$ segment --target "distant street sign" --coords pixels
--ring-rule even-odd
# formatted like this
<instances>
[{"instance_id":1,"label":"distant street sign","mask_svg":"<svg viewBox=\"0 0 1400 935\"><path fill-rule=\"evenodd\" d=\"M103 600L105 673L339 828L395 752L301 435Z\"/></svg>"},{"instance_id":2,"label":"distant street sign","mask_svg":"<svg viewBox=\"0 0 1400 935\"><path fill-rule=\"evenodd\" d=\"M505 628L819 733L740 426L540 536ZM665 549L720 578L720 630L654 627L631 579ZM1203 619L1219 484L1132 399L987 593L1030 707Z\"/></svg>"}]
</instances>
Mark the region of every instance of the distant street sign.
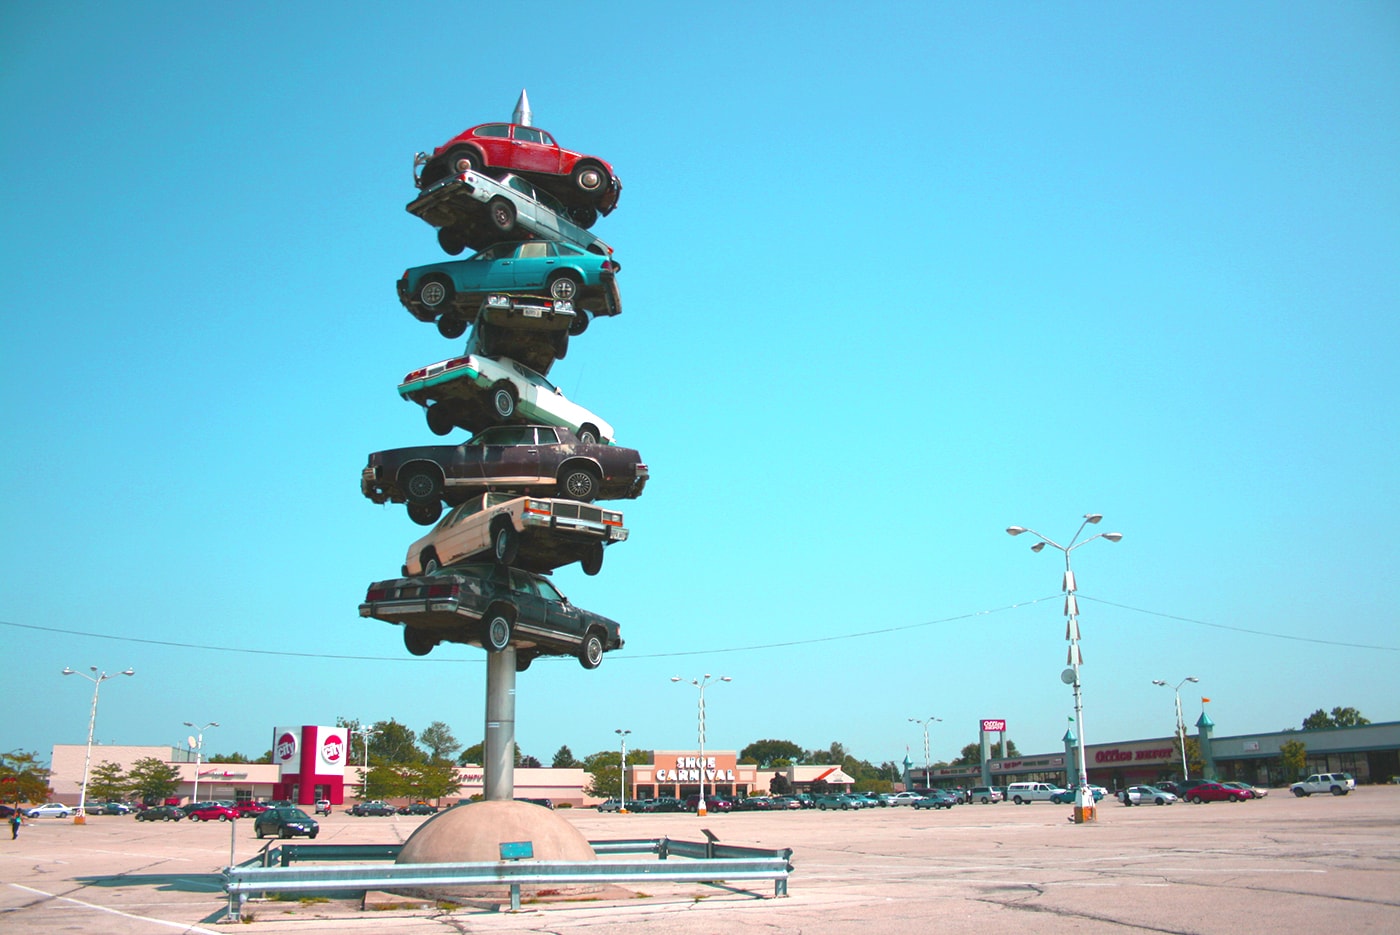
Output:
<instances>
[{"instance_id":1,"label":"distant street sign","mask_svg":"<svg viewBox=\"0 0 1400 935\"><path fill-rule=\"evenodd\" d=\"M1005 719L983 719L981 722L981 730L984 732L1006 732L1006 723Z\"/></svg>"}]
</instances>

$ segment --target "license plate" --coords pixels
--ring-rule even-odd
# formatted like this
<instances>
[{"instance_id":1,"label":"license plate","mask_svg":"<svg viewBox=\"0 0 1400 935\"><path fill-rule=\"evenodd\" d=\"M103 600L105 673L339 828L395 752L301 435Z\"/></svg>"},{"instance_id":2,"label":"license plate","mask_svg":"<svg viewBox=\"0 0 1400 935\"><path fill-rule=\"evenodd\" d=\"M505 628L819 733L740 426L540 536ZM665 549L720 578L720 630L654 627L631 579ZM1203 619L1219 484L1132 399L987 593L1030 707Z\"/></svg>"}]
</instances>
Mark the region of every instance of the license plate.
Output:
<instances>
[{"instance_id":1,"label":"license plate","mask_svg":"<svg viewBox=\"0 0 1400 935\"><path fill-rule=\"evenodd\" d=\"M529 318L542 318L543 310L539 308L528 307L523 310L524 317Z\"/></svg>"}]
</instances>

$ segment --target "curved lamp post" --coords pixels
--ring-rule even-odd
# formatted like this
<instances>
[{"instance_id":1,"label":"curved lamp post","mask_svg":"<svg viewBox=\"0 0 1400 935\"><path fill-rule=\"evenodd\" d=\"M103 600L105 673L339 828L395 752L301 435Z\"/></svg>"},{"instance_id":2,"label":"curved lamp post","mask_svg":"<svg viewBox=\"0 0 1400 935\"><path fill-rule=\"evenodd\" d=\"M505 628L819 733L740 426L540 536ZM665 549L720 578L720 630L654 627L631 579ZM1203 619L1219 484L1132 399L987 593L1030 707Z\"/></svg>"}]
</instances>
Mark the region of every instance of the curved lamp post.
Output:
<instances>
[{"instance_id":1,"label":"curved lamp post","mask_svg":"<svg viewBox=\"0 0 1400 935\"><path fill-rule=\"evenodd\" d=\"M1087 525L1101 523L1102 514L1085 514L1083 521L1068 545L1062 545L1027 527L1011 526L1005 531L1013 537L1028 532L1041 540L1030 546L1033 552L1040 552L1047 545L1062 552L1066 561L1062 587L1065 593L1065 615L1068 619L1066 637L1069 643L1068 662L1071 668L1065 676L1071 676L1078 736L1077 754L1078 778L1074 819L1076 823L1095 820L1095 806L1093 796L1088 784L1085 751L1087 741L1083 724L1083 709L1080 672L1082 662L1075 579L1071 566L1071 552L1099 537L1115 543L1121 540L1122 534L1117 532L1099 533L1079 542L1079 537Z\"/></svg>"},{"instance_id":2,"label":"curved lamp post","mask_svg":"<svg viewBox=\"0 0 1400 935\"><path fill-rule=\"evenodd\" d=\"M1179 744L1181 749L1183 772L1183 781L1189 780L1189 772L1185 745L1184 722L1180 700L1180 688L1188 682L1193 683L1199 683L1199 678L1192 676L1188 676L1174 687L1176 723ZM1153 684L1164 687L1172 687L1164 680L1153 680Z\"/></svg>"},{"instance_id":3,"label":"curved lamp post","mask_svg":"<svg viewBox=\"0 0 1400 935\"><path fill-rule=\"evenodd\" d=\"M626 801L626 750L627 736L631 734L631 729L615 729L615 733L619 735L621 744L620 763L620 789L619 812L623 814L627 814Z\"/></svg>"},{"instance_id":4,"label":"curved lamp post","mask_svg":"<svg viewBox=\"0 0 1400 935\"><path fill-rule=\"evenodd\" d=\"M713 677L708 673L699 679L691 679L690 683L699 688L698 727L698 736L701 780L700 795L697 807L697 817L707 817L707 775L704 752L705 736L705 714L704 693L706 685ZM726 676L720 676L716 682L731 682L733 678ZM682 682L682 677L671 677L673 683Z\"/></svg>"},{"instance_id":5,"label":"curved lamp post","mask_svg":"<svg viewBox=\"0 0 1400 935\"><path fill-rule=\"evenodd\" d=\"M211 727L220 727L219 722L210 722L202 726L197 726L193 722L185 721L183 725L196 729L197 733L193 744L196 754L196 769L192 799L197 804L198 798L199 772L201 763L203 742L203 731Z\"/></svg>"},{"instance_id":6,"label":"curved lamp post","mask_svg":"<svg viewBox=\"0 0 1400 935\"><path fill-rule=\"evenodd\" d=\"M99 673L97 667L93 666L89 670L94 674L90 675L66 667L62 671L62 675L78 675L94 683L83 776L78 811L75 823L85 823L85 811L86 795L89 779L90 763L98 701L98 696L101 683L117 675L134 676L134 671L131 667L119 673L109 674L105 672Z\"/></svg>"},{"instance_id":7,"label":"curved lamp post","mask_svg":"<svg viewBox=\"0 0 1400 935\"><path fill-rule=\"evenodd\" d=\"M931 789L929 777L931 768L929 737L929 724L935 722L941 722L941 718L931 716L924 719L908 718L909 722L921 725L923 733L923 748L925 759L925 790Z\"/></svg>"}]
</instances>

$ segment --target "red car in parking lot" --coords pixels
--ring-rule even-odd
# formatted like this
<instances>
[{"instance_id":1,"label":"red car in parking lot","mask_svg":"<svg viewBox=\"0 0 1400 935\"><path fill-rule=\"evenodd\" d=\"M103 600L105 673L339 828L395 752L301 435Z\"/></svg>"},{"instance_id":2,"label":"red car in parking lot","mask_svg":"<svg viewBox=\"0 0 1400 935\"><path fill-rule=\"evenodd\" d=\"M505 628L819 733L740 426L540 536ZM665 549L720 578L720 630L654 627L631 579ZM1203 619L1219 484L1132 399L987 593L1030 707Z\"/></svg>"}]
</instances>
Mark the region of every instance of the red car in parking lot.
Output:
<instances>
[{"instance_id":1,"label":"red car in parking lot","mask_svg":"<svg viewBox=\"0 0 1400 935\"><path fill-rule=\"evenodd\" d=\"M213 803L208 803L192 808L188 811L188 817L190 821L230 821L235 820L239 817L239 813L233 809L226 806Z\"/></svg>"},{"instance_id":2,"label":"red car in parking lot","mask_svg":"<svg viewBox=\"0 0 1400 935\"><path fill-rule=\"evenodd\" d=\"M1217 782L1204 782L1189 789L1185 794L1185 799L1194 804L1222 801L1239 802L1244 801L1248 795L1242 790L1229 787Z\"/></svg>"}]
</instances>

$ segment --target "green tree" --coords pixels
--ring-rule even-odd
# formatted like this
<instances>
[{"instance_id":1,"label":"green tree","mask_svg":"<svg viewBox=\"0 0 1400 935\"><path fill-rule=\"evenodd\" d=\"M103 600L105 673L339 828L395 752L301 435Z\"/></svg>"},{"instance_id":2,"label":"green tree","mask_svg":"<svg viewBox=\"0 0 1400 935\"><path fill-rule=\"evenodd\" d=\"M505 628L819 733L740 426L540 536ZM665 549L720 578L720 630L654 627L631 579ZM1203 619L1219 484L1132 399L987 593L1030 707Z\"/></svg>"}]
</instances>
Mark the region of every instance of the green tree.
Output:
<instances>
[{"instance_id":1,"label":"green tree","mask_svg":"<svg viewBox=\"0 0 1400 935\"><path fill-rule=\"evenodd\" d=\"M554 755L551 766L556 769L571 768L577 768L581 766L580 762L576 759L567 745L563 745L559 749Z\"/></svg>"},{"instance_id":2,"label":"green tree","mask_svg":"<svg viewBox=\"0 0 1400 935\"><path fill-rule=\"evenodd\" d=\"M480 765L484 762L484 743L477 743L465 749L457 758L458 765L467 765L471 764Z\"/></svg>"},{"instance_id":3,"label":"green tree","mask_svg":"<svg viewBox=\"0 0 1400 935\"><path fill-rule=\"evenodd\" d=\"M600 751L585 758L582 766L591 778L585 788L587 794L598 797L619 797L621 788L620 751ZM627 763L629 767L629 795L631 791L631 766L644 765L651 763L652 752L647 750L628 750Z\"/></svg>"},{"instance_id":4,"label":"green tree","mask_svg":"<svg viewBox=\"0 0 1400 935\"><path fill-rule=\"evenodd\" d=\"M127 775L127 779L130 784L130 792L148 804L156 804L173 795L179 785L179 771L174 767L155 757L146 757L134 762Z\"/></svg>"},{"instance_id":5,"label":"green tree","mask_svg":"<svg viewBox=\"0 0 1400 935\"><path fill-rule=\"evenodd\" d=\"M1302 724L1303 730L1324 729L1334 726L1330 718L1327 714L1324 709L1319 708L1303 720Z\"/></svg>"},{"instance_id":6,"label":"green tree","mask_svg":"<svg viewBox=\"0 0 1400 935\"><path fill-rule=\"evenodd\" d=\"M379 721L371 728L375 731L370 740L369 747L372 758L376 758L391 764L410 764L424 762L427 758L424 752L416 745L417 737L416 732L392 718L386 721Z\"/></svg>"},{"instance_id":7,"label":"green tree","mask_svg":"<svg viewBox=\"0 0 1400 935\"><path fill-rule=\"evenodd\" d=\"M418 739L428 750L432 760L437 761L449 760L462 746L453 734L448 724L441 721L435 721L423 730Z\"/></svg>"},{"instance_id":8,"label":"green tree","mask_svg":"<svg viewBox=\"0 0 1400 935\"><path fill-rule=\"evenodd\" d=\"M400 767L399 772L404 784L415 798L422 800L438 800L459 791L462 785L455 768L449 761L436 760L430 763Z\"/></svg>"},{"instance_id":9,"label":"green tree","mask_svg":"<svg viewBox=\"0 0 1400 935\"><path fill-rule=\"evenodd\" d=\"M52 793L48 780L51 771L39 765L37 754L20 750L14 750L0 755L0 798L13 803L26 802L44 803L48 801Z\"/></svg>"},{"instance_id":10,"label":"green tree","mask_svg":"<svg viewBox=\"0 0 1400 935\"><path fill-rule=\"evenodd\" d=\"M756 763L761 769L774 765L775 760L784 759L790 762L801 759L805 752L802 747L790 741L774 739L766 739L753 742L739 752L739 761Z\"/></svg>"},{"instance_id":11,"label":"green tree","mask_svg":"<svg viewBox=\"0 0 1400 935\"><path fill-rule=\"evenodd\" d=\"M1369 725L1371 721L1360 713L1358 709L1349 707L1334 707L1331 712L1331 717L1335 727L1349 727Z\"/></svg>"},{"instance_id":12,"label":"green tree","mask_svg":"<svg viewBox=\"0 0 1400 935\"><path fill-rule=\"evenodd\" d=\"M92 802L114 801L124 799L130 787L128 779L120 764L108 761L104 761L91 770L88 786L88 800Z\"/></svg>"},{"instance_id":13,"label":"green tree","mask_svg":"<svg viewBox=\"0 0 1400 935\"><path fill-rule=\"evenodd\" d=\"M1204 770L1204 761L1198 737L1187 735L1185 739L1187 764L1191 775L1201 778ZM1180 737L1173 737L1173 764L1180 764L1182 760L1182 755Z\"/></svg>"},{"instance_id":14,"label":"green tree","mask_svg":"<svg viewBox=\"0 0 1400 935\"><path fill-rule=\"evenodd\" d=\"M1296 781L1304 774L1306 767L1306 747L1303 742L1296 740L1289 740L1280 745L1281 760L1288 781Z\"/></svg>"},{"instance_id":15,"label":"green tree","mask_svg":"<svg viewBox=\"0 0 1400 935\"><path fill-rule=\"evenodd\" d=\"M980 763L981 747L980 741L969 744L962 748L958 757L953 760L950 765L970 765ZM1008 739L1006 743L1007 757L1017 757L1021 755L1014 742ZM1000 744L993 744L991 748L992 755L996 756L1000 748Z\"/></svg>"},{"instance_id":16,"label":"green tree","mask_svg":"<svg viewBox=\"0 0 1400 935\"><path fill-rule=\"evenodd\" d=\"M363 800L376 800L411 795L413 790L400 768L395 765L381 762L375 764L373 760L362 788L357 794Z\"/></svg>"},{"instance_id":17,"label":"green tree","mask_svg":"<svg viewBox=\"0 0 1400 935\"><path fill-rule=\"evenodd\" d=\"M212 755L206 758L206 762L215 763L247 764L252 762L247 756L238 752L228 754L218 754Z\"/></svg>"}]
</instances>

